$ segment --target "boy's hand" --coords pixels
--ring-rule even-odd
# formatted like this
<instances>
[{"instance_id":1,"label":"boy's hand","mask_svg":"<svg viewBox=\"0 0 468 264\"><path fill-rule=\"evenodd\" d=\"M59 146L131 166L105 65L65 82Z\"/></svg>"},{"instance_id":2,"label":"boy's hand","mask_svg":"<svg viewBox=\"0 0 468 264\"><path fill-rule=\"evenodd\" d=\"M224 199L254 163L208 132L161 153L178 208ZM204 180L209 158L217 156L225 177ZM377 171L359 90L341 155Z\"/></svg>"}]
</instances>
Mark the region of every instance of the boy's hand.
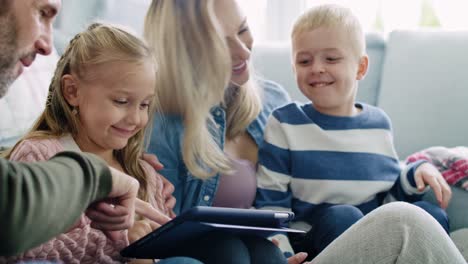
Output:
<instances>
[{"instance_id":1,"label":"boy's hand","mask_svg":"<svg viewBox=\"0 0 468 264\"><path fill-rule=\"evenodd\" d=\"M418 191L423 191L426 185L428 185L433 189L435 196L441 207L441 208L446 209L450 201L452 194L451 189L441 174L436 167L429 163L423 163L416 169L414 177L417 187Z\"/></svg>"},{"instance_id":2,"label":"boy's hand","mask_svg":"<svg viewBox=\"0 0 468 264\"><path fill-rule=\"evenodd\" d=\"M308 255L304 252L300 252L292 256L287 259L288 263L289 264L307 264L311 262L304 262Z\"/></svg>"},{"instance_id":3,"label":"boy's hand","mask_svg":"<svg viewBox=\"0 0 468 264\"><path fill-rule=\"evenodd\" d=\"M287 259L288 263L289 264L306 264L310 262L304 262L308 255L308 254L304 252L300 252L292 256ZM278 247L279 246L279 242L277 239L273 238L272 240L271 238L271 242Z\"/></svg>"}]
</instances>

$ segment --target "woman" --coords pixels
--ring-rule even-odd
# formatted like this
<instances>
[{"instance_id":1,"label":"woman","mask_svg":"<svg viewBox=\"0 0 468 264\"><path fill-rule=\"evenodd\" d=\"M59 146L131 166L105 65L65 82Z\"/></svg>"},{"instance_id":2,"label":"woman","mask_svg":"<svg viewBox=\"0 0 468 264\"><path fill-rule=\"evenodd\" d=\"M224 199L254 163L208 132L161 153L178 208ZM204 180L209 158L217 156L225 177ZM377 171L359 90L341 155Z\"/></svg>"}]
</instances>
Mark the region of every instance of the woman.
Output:
<instances>
[{"instance_id":1,"label":"woman","mask_svg":"<svg viewBox=\"0 0 468 264\"><path fill-rule=\"evenodd\" d=\"M151 140L149 152L161 154L160 159L165 168L160 172L175 185L174 195L177 201L174 211L177 214L196 205L213 205L214 198L219 201L214 205L234 207L251 207L256 192L255 169L258 142L262 140L262 132L267 118L273 108L289 101L287 93L277 85L271 82L254 82L249 76L249 62L252 38L245 20L237 6L228 1L229 6L217 1L153 1L149 9L145 24L145 36L154 50L158 63L157 92L157 97L164 115L159 113ZM231 184L220 182L219 173L230 173L236 160L238 165L247 172L245 181L247 193L233 197L214 197L217 190ZM269 241L258 241L253 238L241 238L243 244L257 246ZM227 23L219 25L215 16L224 17ZM262 257L276 253L265 254L269 246L265 245L266 250L262 250ZM236 8L234 13L223 11L227 8ZM219 235L215 235L210 241L217 240ZM230 175L224 178L239 179ZM184 252L191 256L193 252ZM232 56L227 55L231 49ZM233 188L238 191L240 186ZM223 147L228 154L223 153Z\"/></svg>"},{"instance_id":2,"label":"woman","mask_svg":"<svg viewBox=\"0 0 468 264\"><path fill-rule=\"evenodd\" d=\"M254 80L251 75L250 55L253 39L244 16L235 1L205 1L153 1L148 12L145 25L145 36L155 51L158 63L158 86L157 97L161 106L161 112L156 118L149 148L149 152L156 154L164 167L160 172L174 184L177 203L174 210L177 214L197 205L251 208L256 192L255 168L257 161L258 144L263 140L263 130L268 117L273 109L288 102L289 98L286 92L274 82ZM218 24L215 17L222 18ZM229 193L227 189L235 190Z\"/></svg>"},{"instance_id":3,"label":"woman","mask_svg":"<svg viewBox=\"0 0 468 264\"><path fill-rule=\"evenodd\" d=\"M253 40L243 14L235 0L165 0L153 0L145 20L145 37L154 50L158 64L157 96L161 106L160 111L156 116L149 151L157 155L164 167L160 172L174 184L177 203L174 210L177 214L197 205L236 207L251 207L256 191L255 169L258 147L263 137L263 131L267 118L273 109L288 102L288 95L278 86L270 81L254 81L249 61ZM374 222L383 228L377 231L362 224L357 224L330 246L339 247L341 251L325 250L317 258L322 263L333 263L333 254L340 251L339 258L361 253L359 259L367 260L367 254L374 255L375 248L363 252L347 246L363 242L360 237L372 234L389 237L395 241L395 248L409 242L415 242L419 245L428 245L418 241L424 234L418 227L425 215L412 206L399 203L385 206L366 217L360 222ZM446 250L450 261L444 263L457 263L461 256L444 232L435 227L429 232L445 245L442 250L424 246L416 251L422 254L433 251ZM301 263L306 258L302 253L289 258L288 263ZM357 249L364 250L377 243L371 240ZM386 218L399 211L393 222L375 219ZM408 229L415 232L410 236L402 236L403 232ZM430 227L438 225L430 221L423 224ZM433 263L448 260L434 258ZM408 250L397 254L408 255ZM390 234L391 229L397 230Z\"/></svg>"}]
</instances>

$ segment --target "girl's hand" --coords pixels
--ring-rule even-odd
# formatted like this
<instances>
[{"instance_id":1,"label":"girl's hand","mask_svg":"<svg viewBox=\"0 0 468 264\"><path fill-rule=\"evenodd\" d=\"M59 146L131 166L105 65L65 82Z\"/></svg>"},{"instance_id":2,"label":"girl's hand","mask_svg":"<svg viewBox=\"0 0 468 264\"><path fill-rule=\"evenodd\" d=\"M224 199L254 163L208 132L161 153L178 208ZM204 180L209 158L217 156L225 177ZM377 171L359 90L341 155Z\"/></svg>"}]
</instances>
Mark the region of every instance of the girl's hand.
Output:
<instances>
[{"instance_id":1,"label":"girl's hand","mask_svg":"<svg viewBox=\"0 0 468 264\"><path fill-rule=\"evenodd\" d=\"M172 219L168 216L164 214L157 209L153 207L150 203L144 201L137 198L135 204L135 213L150 220L158 224L158 226L162 225L166 223Z\"/></svg>"},{"instance_id":2,"label":"girl's hand","mask_svg":"<svg viewBox=\"0 0 468 264\"><path fill-rule=\"evenodd\" d=\"M128 231L128 239L130 243L132 243L147 235L148 234L159 227L160 227L160 225L152 221L145 219L143 220L135 221L135 223ZM154 260L150 259L135 259L129 262L131 264L150 264L154 263Z\"/></svg>"},{"instance_id":3,"label":"girl's hand","mask_svg":"<svg viewBox=\"0 0 468 264\"><path fill-rule=\"evenodd\" d=\"M130 243L132 243L143 237L158 227L159 227L159 225L151 221L144 219L146 220L135 221L134 225L128 230L128 239ZM135 259L129 262L131 264L148 264L153 263L155 262L151 259Z\"/></svg>"},{"instance_id":4,"label":"girl's hand","mask_svg":"<svg viewBox=\"0 0 468 264\"><path fill-rule=\"evenodd\" d=\"M417 188L419 191L423 191L426 185L429 185L433 190L436 198L440 205L444 210L448 205L451 199L452 194L450 186L448 185L446 181L441 174L433 164L427 163L423 163L416 169L414 177Z\"/></svg>"},{"instance_id":5,"label":"girl's hand","mask_svg":"<svg viewBox=\"0 0 468 264\"><path fill-rule=\"evenodd\" d=\"M130 243L132 243L147 235L148 234L159 227L160 227L160 225L152 221L145 219L143 220L135 221L135 223L128 231L128 238Z\"/></svg>"}]
</instances>

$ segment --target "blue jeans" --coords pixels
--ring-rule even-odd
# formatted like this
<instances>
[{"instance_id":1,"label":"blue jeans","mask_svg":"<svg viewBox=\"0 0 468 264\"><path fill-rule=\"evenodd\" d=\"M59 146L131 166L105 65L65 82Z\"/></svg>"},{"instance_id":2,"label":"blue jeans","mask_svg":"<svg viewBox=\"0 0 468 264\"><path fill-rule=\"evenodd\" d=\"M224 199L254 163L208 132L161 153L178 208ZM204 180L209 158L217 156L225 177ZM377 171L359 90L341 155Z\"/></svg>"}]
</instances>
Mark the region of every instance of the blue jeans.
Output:
<instances>
[{"instance_id":1,"label":"blue jeans","mask_svg":"<svg viewBox=\"0 0 468 264\"><path fill-rule=\"evenodd\" d=\"M287 264L287 260L277 246L276 246L265 238L257 236L247 235L237 235L219 231L215 231L203 236L181 244L179 252L181 256L186 256L197 259L206 264L218 264L220 263L227 264Z\"/></svg>"},{"instance_id":2,"label":"blue jeans","mask_svg":"<svg viewBox=\"0 0 468 264\"><path fill-rule=\"evenodd\" d=\"M172 257L156 262L159 264L203 264L203 263L195 259L186 257Z\"/></svg>"},{"instance_id":3,"label":"blue jeans","mask_svg":"<svg viewBox=\"0 0 468 264\"><path fill-rule=\"evenodd\" d=\"M307 222L312 225L312 229L305 234L297 234L291 233L289 236L291 244L295 252L308 252L308 261L317 255L334 240L360 219L365 216L357 207L350 205L319 205L311 213Z\"/></svg>"},{"instance_id":4,"label":"blue jeans","mask_svg":"<svg viewBox=\"0 0 468 264\"><path fill-rule=\"evenodd\" d=\"M417 201L419 202L414 202L413 205L420 207L428 213L435 218L448 234L449 234L449 226L450 228L448 216L446 212L438 206L433 204L426 201Z\"/></svg>"},{"instance_id":5,"label":"blue jeans","mask_svg":"<svg viewBox=\"0 0 468 264\"><path fill-rule=\"evenodd\" d=\"M173 257L171 258L167 258L156 263L161 264L203 264L203 263L197 260L191 258L185 257ZM23 262L26 264L53 264L56 262L40 261L32 261L28 262Z\"/></svg>"}]
</instances>

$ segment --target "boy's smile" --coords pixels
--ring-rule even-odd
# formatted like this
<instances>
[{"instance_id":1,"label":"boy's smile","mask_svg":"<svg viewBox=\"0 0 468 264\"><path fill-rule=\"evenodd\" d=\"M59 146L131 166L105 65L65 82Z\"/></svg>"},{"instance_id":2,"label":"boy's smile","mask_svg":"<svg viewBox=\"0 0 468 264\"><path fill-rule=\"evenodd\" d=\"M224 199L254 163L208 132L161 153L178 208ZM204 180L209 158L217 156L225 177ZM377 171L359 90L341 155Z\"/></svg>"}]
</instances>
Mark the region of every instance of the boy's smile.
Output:
<instances>
[{"instance_id":1,"label":"boy's smile","mask_svg":"<svg viewBox=\"0 0 468 264\"><path fill-rule=\"evenodd\" d=\"M357 91L357 80L361 79L364 75L362 72L362 63L367 63L367 57L365 56L360 57L352 43L355 39L347 32L337 27L320 27L315 29L297 34L292 41L293 53L293 66L296 76L296 80L300 90L308 99L312 101L316 110L325 114L340 116L350 116L356 113L354 103ZM367 71L367 64L365 68Z\"/></svg>"}]
</instances>

